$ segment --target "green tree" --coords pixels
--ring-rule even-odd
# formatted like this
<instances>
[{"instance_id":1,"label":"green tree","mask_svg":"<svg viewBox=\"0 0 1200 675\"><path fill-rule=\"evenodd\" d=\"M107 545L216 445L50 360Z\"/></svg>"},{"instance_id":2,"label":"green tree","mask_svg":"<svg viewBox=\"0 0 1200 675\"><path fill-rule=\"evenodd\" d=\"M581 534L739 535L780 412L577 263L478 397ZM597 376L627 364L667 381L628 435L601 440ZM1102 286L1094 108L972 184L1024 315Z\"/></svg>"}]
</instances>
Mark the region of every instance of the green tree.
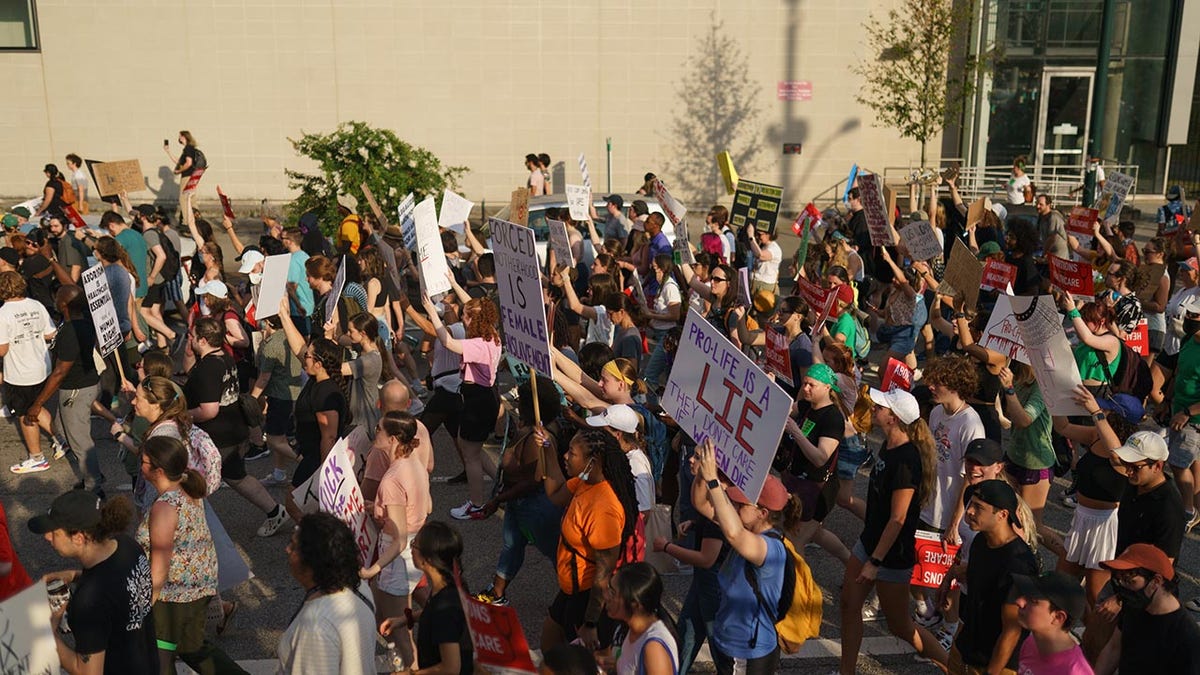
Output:
<instances>
[{"instance_id":1,"label":"green tree","mask_svg":"<svg viewBox=\"0 0 1200 675\"><path fill-rule=\"evenodd\" d=\"M322 230L330 234L340 222L336 209L338 195L350 195L358 199L360 213L369 211L361 186L365 183L390 221L394 222L396 206L411 191L418 202L431 195L439 199L444 188L457 189L459 179L467 172L467 167L447 167L431 152L403 141L392 130L372 128L364 122L352 121L341 124L329 134L305 133L299 140L289 139L297 153L314 161L318 168L317 174L285 169L290 188L300 193L288 208L293 217L314 210L319 213Z\"/></svg>"},{"instance_id":2,"label":"green tree","mask_svg":"<svg viewBox=\"0 0 1200 675\"><path fill-rule=\"evenodd\" d=\"M761 146L758 130L760 88L751 76L749 62L738 41L725 32L724 23L714 20L698 48L688 58L689 70L678 87L677 112L671 126L673 158L666 167L671 187L684 199L699 203L715 203L725 191L715 158L718 153L729 150L739 174L753 177L754 163Z\"/></svg>"},{"instance_id":3,"label":"green tree","mask_svg":"<svg viewBox=\"0 0 1200 675\"><path fill-rule=\"evenodd\" d=\"M960 117L966 103L973 96L979 75L991 67L994 60L990 55L981 60L964 50L956 49L970 30L973 3L957 2L953 0L900 0L899 7L890 10L882 16L873 14L864 26L869 57L851 66L851 71L866 80L856 99L876 113L878 125L895 129L902 137L914 139L921 144L921 166L925 167L928 143L952 121ZM951 58L956 51L967 54L961 58Z\"/></svg>"}]
</instances>

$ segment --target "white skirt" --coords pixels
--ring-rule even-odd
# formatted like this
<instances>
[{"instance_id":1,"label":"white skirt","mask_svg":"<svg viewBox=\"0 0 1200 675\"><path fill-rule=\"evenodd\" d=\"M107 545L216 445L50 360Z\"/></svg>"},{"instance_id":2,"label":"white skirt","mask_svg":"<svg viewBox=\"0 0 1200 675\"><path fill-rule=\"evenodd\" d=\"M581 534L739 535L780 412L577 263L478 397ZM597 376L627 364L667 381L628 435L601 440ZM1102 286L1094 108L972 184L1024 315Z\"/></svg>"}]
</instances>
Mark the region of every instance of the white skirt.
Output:
<instances>
[{"instance_id":1,"label":"white skirt","mask_svg":"<svg viewBox=\"0 0 1200 675\"><path fill-rule=\"evenodd\" d=\"M407 535L407 544L402 552L389 564L383 568L376 579L377 590L396 596L405 596L411 594L421 580L423 573L414 565L412 557L412 542L415 537L415 533ZM392 545L392 536L380 533L377 551L381 553Z\"/></svg>"},{"instance_id":2,"label":"white skirt","mask_svg":"<svg viewBox=\"0 0 1200 675\"><path fill-rule=\"evenodd\" d=\"M1097 510L1080 505L1075 508L1070 529L1064 541L1066 552L1066 560L1089 569L1101 569L1100 562L1115 559L1118 527L1118 517L1117 510Z\"/></svg>"}]
</instances>

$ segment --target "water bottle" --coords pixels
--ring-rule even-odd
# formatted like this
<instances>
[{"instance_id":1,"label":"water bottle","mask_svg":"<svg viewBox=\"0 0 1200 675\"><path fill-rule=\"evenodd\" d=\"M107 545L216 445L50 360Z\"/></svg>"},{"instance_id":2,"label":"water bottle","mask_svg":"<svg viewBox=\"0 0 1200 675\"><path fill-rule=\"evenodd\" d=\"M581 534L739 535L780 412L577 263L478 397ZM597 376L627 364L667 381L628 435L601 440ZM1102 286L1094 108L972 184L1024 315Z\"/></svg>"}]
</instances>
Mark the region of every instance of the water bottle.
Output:
<instances>
[{"instance_id":1,"label":"water bottle","mask_svg":"<svg viewBox=\"0 0 1200 675\"><path fill-rule=\"evenodd\" d=\"M49 601L52 611L57 611L65 607L69 601L71 594L70 589L65 582L59 579L55 579L50 581L46 584ZM59 626L59 632L63 634L67 634L71 633L66 616L64 613Z\"/></svg>"}]
</instances>

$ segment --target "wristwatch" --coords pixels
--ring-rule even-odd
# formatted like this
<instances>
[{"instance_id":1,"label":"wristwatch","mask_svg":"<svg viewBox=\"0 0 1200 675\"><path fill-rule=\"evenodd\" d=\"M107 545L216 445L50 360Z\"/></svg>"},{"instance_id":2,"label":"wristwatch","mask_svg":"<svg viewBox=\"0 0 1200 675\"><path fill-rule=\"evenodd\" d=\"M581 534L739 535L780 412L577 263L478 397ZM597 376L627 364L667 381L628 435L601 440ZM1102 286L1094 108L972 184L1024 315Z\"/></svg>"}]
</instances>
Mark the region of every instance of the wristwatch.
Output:
<instances>
[{"instance_id":1,"label":"wristwatch","mask_svg":"<svg viewBox=\"0 0 1200 675\"><path fill-rule=\"evenodd\" d=\"M1006 395L1010 395L1010 396L1015 394L1015 388L1011 387L1009 387L1004 389L1005 396Z\"/></svg>"},{"instance_id":2,"label":"wristwatch","mask_svg":"<svg viewBox=\"0 0 1200 675\"><path fill-rule=\"evenodd\" d=\"M1101 421L1106 419L1106 415L1104 411L1100 410L1101 411L1097 411L1091 415L1094 421Z\"/></svg>"},{"instance_id":3,"label":"wristwatch","mask_svg":"<svg viewBox=\"0 0 1200 675\"><path fill-rule=\"evenodd\" d=\"M713 479L706 482L707 487L711 490L716 489L720 487L720 483L717 479Z\"/></svg>"},{"instance_id":4,"label":"wristwatch","mask_svg":"<svg viewBox=\"0 0 1200 675\"><path fill-rule=\"evenodd\" d=\"M883 561L873 556L868 559L868 562L877 567L883 567Z\"/></svg>"}]
</instances>

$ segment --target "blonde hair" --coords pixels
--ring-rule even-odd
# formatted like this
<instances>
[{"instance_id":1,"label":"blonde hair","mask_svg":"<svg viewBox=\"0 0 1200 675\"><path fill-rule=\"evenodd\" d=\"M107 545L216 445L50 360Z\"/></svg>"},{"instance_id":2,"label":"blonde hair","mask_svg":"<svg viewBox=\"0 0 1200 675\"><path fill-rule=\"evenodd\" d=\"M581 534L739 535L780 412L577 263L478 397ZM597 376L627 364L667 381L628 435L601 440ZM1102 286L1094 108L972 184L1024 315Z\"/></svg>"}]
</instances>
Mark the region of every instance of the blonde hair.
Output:
<instances>
[{"instance_id":1,"label":"blonde hair","mask_svg":"<svg viewBox=\"0 0 1200 675\"><path fill-rule=\"evenodd\" d=\"M931 432L925 420L919 418L910 424L906 424L896 417L897 426L908 436L910 442L918 449L922 466L922 477L920 489L917 495L920 503L923 507L934 494L936 489L937 463L934 440Z\"/></svg>"}]
</instances>

